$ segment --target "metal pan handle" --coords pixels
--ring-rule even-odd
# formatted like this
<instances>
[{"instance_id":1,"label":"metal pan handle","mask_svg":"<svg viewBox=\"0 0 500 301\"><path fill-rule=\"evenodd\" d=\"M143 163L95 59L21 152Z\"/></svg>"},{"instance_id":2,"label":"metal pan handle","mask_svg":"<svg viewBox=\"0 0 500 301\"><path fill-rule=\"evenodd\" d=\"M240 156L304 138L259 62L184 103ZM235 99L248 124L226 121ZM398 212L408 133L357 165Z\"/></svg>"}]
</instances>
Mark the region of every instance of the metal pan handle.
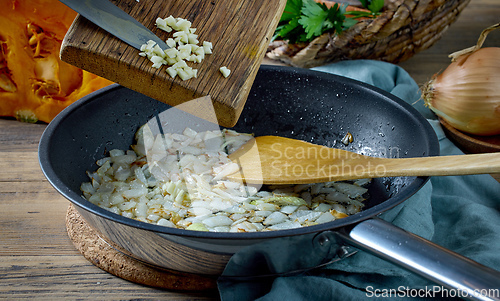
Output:
<instances>
[{"instance_id":1,"label":"metal pan handle","mask_svg":"<svg viewBox=\"0 0 500 301\"><path fill-rule=\"evenodd\" d=\"M418 236L408 232L380 219L376 218L364 221L353 227L349 233L342 232L338 233L343 240L353 246L368 252L390 262L407 269L444 287L455 290L458 295L464 298L476 300L500 300L500 272L482 265L456 253L446 249Z\"/></svg>"}]
</instances>

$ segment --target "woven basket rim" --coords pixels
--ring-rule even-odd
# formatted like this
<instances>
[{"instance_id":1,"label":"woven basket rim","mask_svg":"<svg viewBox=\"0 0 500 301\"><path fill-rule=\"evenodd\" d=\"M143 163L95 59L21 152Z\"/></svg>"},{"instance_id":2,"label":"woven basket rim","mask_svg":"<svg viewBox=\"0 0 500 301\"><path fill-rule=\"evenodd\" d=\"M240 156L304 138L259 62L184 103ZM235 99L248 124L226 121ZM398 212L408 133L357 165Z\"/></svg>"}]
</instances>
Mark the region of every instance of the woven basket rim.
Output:
<instances>
[{"instance_id":1,"label":"woven basket rim","mask_svg":"<svg viewBox=\"0 0 500 301\"><path fill-rule=\"evenodd\" d=\"M384 10L376 19L363 20L338 35L331 31L325 33L308 43L289 44L287 41L277 40L271 43L266 56L271 59L280 61L286 64L298 67L313 67L340 60L365 58L382 60L395 63L406 60L415 54L432 46L456 19L462 10L469 4L470 0L394 0L388 4L392 8Z\"/></svg>"}]
</instances>

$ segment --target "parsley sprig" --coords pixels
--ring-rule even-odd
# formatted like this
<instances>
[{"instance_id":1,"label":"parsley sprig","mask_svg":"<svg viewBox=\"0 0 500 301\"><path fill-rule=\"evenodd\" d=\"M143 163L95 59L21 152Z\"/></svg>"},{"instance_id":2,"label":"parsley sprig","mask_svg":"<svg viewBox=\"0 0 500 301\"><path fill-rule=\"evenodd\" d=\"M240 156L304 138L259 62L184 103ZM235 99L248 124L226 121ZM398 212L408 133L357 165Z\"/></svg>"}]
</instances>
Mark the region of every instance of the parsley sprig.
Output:
<instances>
[{"instance_id":1,"label":"parsley sprig","mask_svg":"<svg viewBox=\"0 0 500 301\"><path fill-rule=\"evenodd\" d=\"M376 17L384 4L384 0L360 0L363 6L371 12L357 11L349 11L346 15L346 4L336 4L329 9L324 3L319 3L313 0L288 0L285 8L275 33L275 38L280 38L287 40L291 43L308 42L328 31L334 32L338 34L354 25L359 21L355 20L362 17Z\"/></svg>"}]
</instances>

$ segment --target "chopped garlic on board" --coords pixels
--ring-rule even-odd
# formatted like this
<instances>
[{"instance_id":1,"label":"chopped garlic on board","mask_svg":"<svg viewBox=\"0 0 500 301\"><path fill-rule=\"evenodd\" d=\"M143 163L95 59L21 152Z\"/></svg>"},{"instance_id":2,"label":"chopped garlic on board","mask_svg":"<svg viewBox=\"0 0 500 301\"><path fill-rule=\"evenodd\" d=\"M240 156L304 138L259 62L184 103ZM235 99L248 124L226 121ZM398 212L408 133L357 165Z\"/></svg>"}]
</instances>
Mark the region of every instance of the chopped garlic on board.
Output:
<instances>
[{"instance_id":1,"label":"chopped garlic on board","mask_svg":"<svg viewBox=\"0 0 500 301\"><path fill-rule=\"evenodd\" d=\"M163 51L155 42L151 40L141 46L139 55L148 58L153 64L153 68L159 68L163 65L169 66L165 71L173 78L179 76L182 80L186 80L197 77L198 70L187 65L186 61L200 64L207 54L212 54L212 43L207 41L203 41L201 46L198 46L199 41L196 33L196 28L191 28L192 23L186 19L170 16L164 19L160 18L156 18L156 26L161 29L167 32L175 31L172 38L167 38L166 43L170 48ZM230 70L225 66L219 69L224 77L229 77Z\"/></svg>"}]
</instances>

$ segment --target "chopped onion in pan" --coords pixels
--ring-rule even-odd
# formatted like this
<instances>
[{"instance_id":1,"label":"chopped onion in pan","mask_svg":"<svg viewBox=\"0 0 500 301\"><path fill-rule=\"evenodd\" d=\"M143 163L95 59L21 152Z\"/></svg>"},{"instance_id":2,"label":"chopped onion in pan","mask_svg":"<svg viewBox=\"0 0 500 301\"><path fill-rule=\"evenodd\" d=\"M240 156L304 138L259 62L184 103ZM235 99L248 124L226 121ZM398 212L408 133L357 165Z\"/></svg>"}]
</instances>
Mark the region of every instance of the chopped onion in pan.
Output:
<instances>
[{"instance_id":1,"label":"chopped onion in pan","mask_svg":"<svg viewBox=\"0 0 500 301\"><path fill-rule=\"evenodd\" d=\"M361 211L368 191L369 179L346 182L331 182L314 184L264 187L260 189L237 182L229 181L223 178L238 169L237 165L228 159L228 153L233 152L253 137L249 134L239 133L231 130L198 132L188 128L181 134L166 133L154 136L148 126L144 125L136 134L136 144L132 145L130 150L110 150L109 156L96 161L99 167L96 171L88 172L90 181L81 184L81 191L87 200L114 213L140 221L165 226L198 231L229 232L250 232L280 230L308 226L332 221Z\"/></svg>"}]
</instances>

